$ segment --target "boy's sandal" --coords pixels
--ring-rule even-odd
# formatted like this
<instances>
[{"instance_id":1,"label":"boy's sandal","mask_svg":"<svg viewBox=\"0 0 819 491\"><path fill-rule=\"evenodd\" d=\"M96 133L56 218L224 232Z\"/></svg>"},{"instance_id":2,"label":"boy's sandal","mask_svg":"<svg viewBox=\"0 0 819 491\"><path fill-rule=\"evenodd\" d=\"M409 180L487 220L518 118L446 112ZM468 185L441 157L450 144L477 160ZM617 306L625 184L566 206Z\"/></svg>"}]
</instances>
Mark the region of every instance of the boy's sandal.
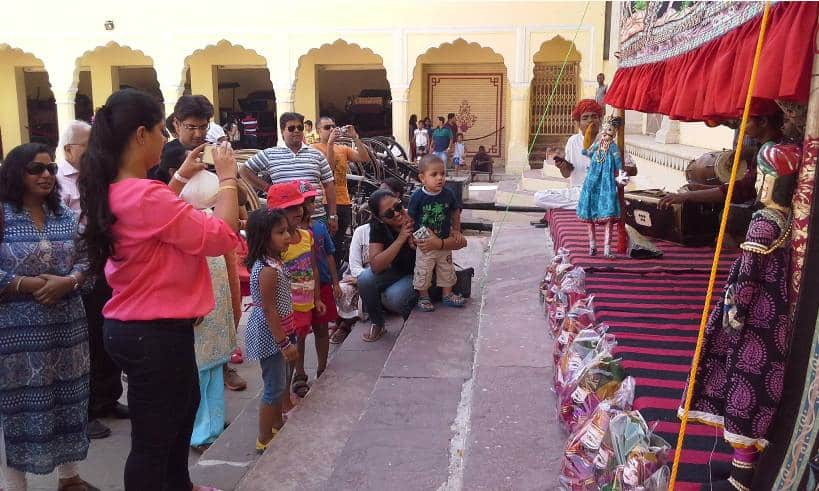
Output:
<instances>
[{"instance_id":1,"label":"boy's sandal","mask_svg":"<svg viewBox=\"0 0 819 491\"><path fill-rule=\"evenodd\" d=\"M363 341L368 342L374 342L378 340L385 334L386 330L384 326L379 326L372 324L370 330L362 335Z\"/></svg>"},{"instance_id":2,"label":"boy's sandal","mask_svg":"<svg viewBox=\"0 0 819 491\"><path fill-rule=\"evenodd\" d=\"M77 478L76 480L72 479L68 482L65 482L58 484L58 491L100 491L100 489L96 487L76 476Z\"/></svg>"},{"instance_id":3,"label":"boy's sandal","mask_svg":"<svg viewBox=\"0 0 819 491\"><path fill-rule=\"evenodd\" d=\"M275 428L272 428L272 437L267 443L263 444L257 439L255 446L255 449L258 454L262 454L267 448L276 436L278 434L279 430Z\"/></svg>"},{"instance_id":4,"label":"boy's sandal","mask_svg":"<svg viewBox=\"0 0 819 491\"><path fill-rule=\"evenodd\" d=\"M352 325L350 325L346 322L340 322L338 326L330 336L330 344L342 344L346 340L347 336L351 333L352 329Z\"/></svg>"},{"instance_id":5,"label":"boy's sandal","mask_svg":"<svg viewBox=\"0 0 819 491\"><path fill-rule=\"evenodd\" d=\"M307 384L308 378L307 374L303 374L299 375L295 375L293 379L292 390L298 397L303 398L306 396L310 389L308 382Z\"/></svg>"},{"instance_id":6,"label":"boy's sandal","mask_svg":"<svg viewBox=\"0 0 819 491\"><path fill-rule=\"evenodd\" d=\"M433 312L435 309L429 297L420 297L417 302L417 306L418 310L425 312Z\"/></svg>"},{"instance_id":7,"label":"boy's sandal","mask_svg":"<svg viewBox=\"0 0 819 491\"><path fill-rule=\"evenodd\" d=\"M442 303L447 306L451 307L460 308L464 307L465 303L465 299L461 296L457 294L452 293L452 294L446 296L442 298Z\"/></svg>"}]
</instances>

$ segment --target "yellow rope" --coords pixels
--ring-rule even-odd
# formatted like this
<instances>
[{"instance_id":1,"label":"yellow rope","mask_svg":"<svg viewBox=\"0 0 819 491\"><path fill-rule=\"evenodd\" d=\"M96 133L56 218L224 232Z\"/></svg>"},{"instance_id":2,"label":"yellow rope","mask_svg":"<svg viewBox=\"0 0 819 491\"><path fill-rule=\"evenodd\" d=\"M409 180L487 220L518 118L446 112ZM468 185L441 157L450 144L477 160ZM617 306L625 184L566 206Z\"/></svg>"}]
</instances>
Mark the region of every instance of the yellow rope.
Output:
<instances>
[{"instance_id":1,"label":"yellow rope","mask_svg":"<svg viewBox=\"0 0 819 491\"><path fill-rule=\"evenodd\" d=\"M746 130L747 121L749 117L751 101L755 86L764 37L766 32L770 8L770 2L766 1L760 27L749 84L738 137L730 179L726 195L708 286L695 350L692 362L681 421L669 484L669 491L674 490L685 433L700 359L706 325L709 317L712 297L720 258L727 221Z\"/></svg>"}]
</instances>

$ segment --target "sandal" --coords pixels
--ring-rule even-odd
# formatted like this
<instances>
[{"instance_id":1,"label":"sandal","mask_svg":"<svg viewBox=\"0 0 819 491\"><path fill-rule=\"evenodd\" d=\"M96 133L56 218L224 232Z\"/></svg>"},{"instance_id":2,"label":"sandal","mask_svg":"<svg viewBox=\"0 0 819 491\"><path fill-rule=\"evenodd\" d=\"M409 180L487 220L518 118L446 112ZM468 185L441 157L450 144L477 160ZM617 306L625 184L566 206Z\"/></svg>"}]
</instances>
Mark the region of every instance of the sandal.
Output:
<instances>
[{"instance_id":1,"label":"sandal","mask_svg":"<svg viewBox=\"0 0 819 491\"><path fill-rule=\"evenodd\" d=\"M442 298L442 303L447 306L456 308L460 308L464 307L465 303L465 299L461 296L452 292L451 294L446 296Z\"/></svg>"},{"instance_id":2,"label":"sandal","mask_svg":"<svg viewBox=\"0 0 819 491\"><path fill-rule=\"evenodd\" d=\"M276 436L278 434L279 430L273 427L272 432L272 436L270 440L266 443L262 444L258 439L256 440L255 449L258 454L262 454L267 448Z\"/></svg>"},{"instance_id":3,"label":"sandal","mask_svg":"<svg viewBox=\"0 0 819 491\"><path fill-rule=\"evenodd\" d=\"M100 489L83 480L78 476L68 479L59 481L69 481L58 484L58 491L100 491Z\"/></svg>"},{"instance_id":4,"label":"sandal","mask_svg":"<svg viewBox=\"0 0 819 491\"><path fill-rule=\"evenodd\" d=\"M307 374L298 374L293 377L292 392L295 393L298 397L302 398L306 397L307 394L311 388L307 382L308 378Z\"/></svg>"},{"instance_id":5,"label":"sandal","mask_svg":"<svg viewBox=\"0 0 819 491\"><path fill-rule=\"evenodd\" d=\"M417 303L417 307L419 311L426 312L434 312L435 308L431 301L429 297L419 297Z\"/></svg>"},{"instance_id":6,"label":"sandal","mask_svg":"<svg viewBox=\"0 0 819 491\"><path fill-rule=\"evenodd\" d=\"M330 336L330 344L342 344L345 340L352 330L352 324L347 325L349 321L343 321L339 322L338 326Z\"/></svg>"},{"instance_id":7,"label":"sandal","mask_svg":"<svg viewBox=\"0 0 819 491\"><path fill-rule=\"evenodd\" d=\"M385 334L386 330L383 326L378 326L373 324L368 332L363 334L362 337L363 341L368 342L374 342L378 340Z\"/></svg>"}]
</instances>

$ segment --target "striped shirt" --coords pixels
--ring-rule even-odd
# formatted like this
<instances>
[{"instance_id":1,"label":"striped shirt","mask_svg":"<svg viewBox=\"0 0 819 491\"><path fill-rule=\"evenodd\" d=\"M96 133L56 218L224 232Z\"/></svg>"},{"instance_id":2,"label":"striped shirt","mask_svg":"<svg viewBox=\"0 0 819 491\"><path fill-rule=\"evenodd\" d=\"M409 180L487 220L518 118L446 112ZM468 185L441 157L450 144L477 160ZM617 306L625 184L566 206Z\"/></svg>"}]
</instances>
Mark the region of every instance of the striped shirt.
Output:
<instances>
[{"instance_id":1,"label":"striped shirt","mask_svg":"<svg viewBox=\"0 0 819 491\"><path fill-rule=\"evenodd\" d=\"M334 181L333 172L324 155L320 151L303 144L301 148L295 155L288 147L273 147L258 151L254 156L247 160L244 165L262 179L270 184L275 184L292 181L301 180L311 183L317 192L315 212L313 218L322 218L326 216L323 184Z\"/></svg>"}]
</instances>

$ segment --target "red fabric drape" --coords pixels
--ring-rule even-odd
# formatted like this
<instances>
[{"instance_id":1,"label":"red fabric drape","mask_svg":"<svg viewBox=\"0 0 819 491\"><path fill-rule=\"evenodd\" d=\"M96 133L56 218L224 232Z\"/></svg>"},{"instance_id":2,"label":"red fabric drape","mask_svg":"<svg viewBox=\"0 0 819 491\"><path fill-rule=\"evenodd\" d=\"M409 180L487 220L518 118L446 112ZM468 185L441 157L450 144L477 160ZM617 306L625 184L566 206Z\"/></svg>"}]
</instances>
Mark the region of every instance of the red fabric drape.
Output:
<instances>
[{"instance_id":1,"label":"red fabric drape","mask_svg":"<svg viewBox=\"0 0 819 491\"><path fill-rule=\"evenodd\" d=\"M744 106L761 19L760 15L724 35L689 52L660 62L619 69L616 73L604 101L611 106L649 113L660 113L684 121L715 120L740 117ZM819 9L819 3L813 2L779 3L772 7L760 62L754 98L780 99L807 102Z\"/></svg>"}]
</instances>

